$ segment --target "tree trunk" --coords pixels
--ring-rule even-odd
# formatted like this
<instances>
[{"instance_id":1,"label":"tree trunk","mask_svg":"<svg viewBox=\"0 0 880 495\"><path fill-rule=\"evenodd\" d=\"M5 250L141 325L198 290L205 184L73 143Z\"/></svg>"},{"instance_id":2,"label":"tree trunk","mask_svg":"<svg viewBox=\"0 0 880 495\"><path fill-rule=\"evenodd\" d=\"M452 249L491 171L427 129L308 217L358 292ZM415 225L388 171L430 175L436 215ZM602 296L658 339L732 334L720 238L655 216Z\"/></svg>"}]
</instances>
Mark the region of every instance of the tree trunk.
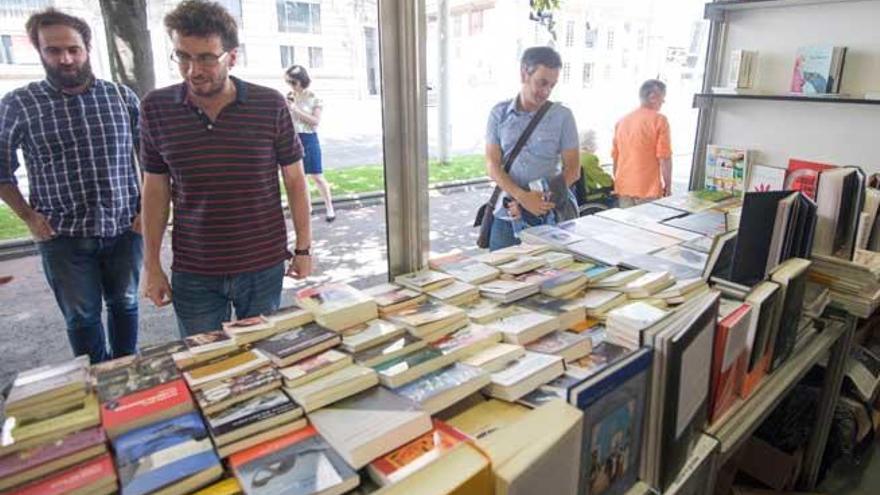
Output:
<instances>
[{"instance_id":1,"label":"tree trunk","mask_svg":"<svg viewBox=\"0 0 880 495\"><path fill-rule=\"evenodd\" d=\"M141 97L155 87L155 78L150 34L148 29L146 0L99 0L105 24L111 72L114 81L127 85Z\"/></svg>"}]
</instances>

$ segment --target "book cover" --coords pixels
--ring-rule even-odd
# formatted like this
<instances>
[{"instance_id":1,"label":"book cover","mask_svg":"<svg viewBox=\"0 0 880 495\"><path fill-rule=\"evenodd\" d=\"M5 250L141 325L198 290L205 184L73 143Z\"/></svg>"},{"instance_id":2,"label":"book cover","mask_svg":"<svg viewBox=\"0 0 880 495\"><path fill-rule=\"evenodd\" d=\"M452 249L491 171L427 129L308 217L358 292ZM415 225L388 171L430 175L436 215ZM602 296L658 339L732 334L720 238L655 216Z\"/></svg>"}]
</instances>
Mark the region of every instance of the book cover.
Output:
<instances>
[{"instance_id":1,"label":"book cover","mask_svg":"<svg viewBox=\"0 0 880 495\"><path fill-rule=\"evenodd\" d=\"M215 439L236 430L242 429L298 409L298 407L286 394L279 390L274 390L234 405L215 414L206 416L207 424L211 434Z\"/></svg>"},{"instance_id":2,"label":"book cover","mask_svg":"<svg viewBox=\"0 0 880 495\"><path fill-rule=\"evenodd\" d=\"M712 422L716 421L724 415L736 401L745 374L748 356L746 352L747 346L748 327L751 320L751 306L742 303L739 307L725 317L718 323L715 336L714 353L712 364L710 408L709 418Z\"/></svg>"},{"instance_id":3,"label":"book cover","mask_svg":"<svg viewBox=\"0 0 880 495\"><path fill-rule=\"evenodd\" d=\"M490 377L488 373L481 369L461 363L455 363L425 375L403 386L392 390L395 394L413 401L433 414L452 404L438 400L455 390L460 390L464 387L471 390L465 390L464 396L471 392L475 392L480 388L489 383Z\"/></svg>"},{"instance_id":4,"label":"book cover","mask_svg":"<svg viewBox=\"0 0 880 495\"><path fill-rule=\"evenodd\" d=\"M109 364L100 370L95 372L95 389L101 402L109 401L180 378L180 373L170 354L158 354L151 357L136 356L129 360L120 361L118 366Z\"/></svg>"},{"instance_id":5,"label":"book cover","mask_svg":"<svg viewBox=\"0 0 880 495\"><path fill-rule=\"evenodd\" d=\"M441 286L452 282L454 278L450 275L432 270L422 270L422 271L396 276L394 282L416 290L424 290L428 288Z\"/></svg>"},{"instance_id":6,"label":"book cover","mask_svg":"<svg viewBox=\"0 0 880 495\"><path fill-rule=\"evenodd\" d=\"M302 289L297 292L295 298L298 305L304 309L308 310L317 315L322 315L342 310L372 300L369 296L347 284L341 283L328 283Z\"/></svg>"},{"instance_id":7,"label":"book cover","mask_svg":"<svg viewBox=\"0 0 880 495\"><path fill-rule=\"evenodd\" d=\"M229 463L244 492L248 494L312 494L329 492L342 493L358 486L359 478L357 474L311 425L305 428L230 456Z\"/></svg>"},{"instance_id":8,"label":"book cover","mask_svg":"<svg viewBox=\"0 0 880 495\"><path fill-rule=\"evenodd\" d=\"M314 317L311 313L295 305L280 308L273 313L262 316L272 327L277 329L284 328L295 328L304 325L313 321Z\"/></svg>"},{"instance_id":9,"label":"book cover","mask_svg":"<svg viewBox=\"0 0 880 495\"><path fill-rule=\"evenodd\" d=\"M310 375L321 376L321 371L332 367L340 362L351 363L352 359L350 355L331 349L325 352L296 363L288 367L281 369L280 372L287 382L291 382L299 380Z\"/></svg>"},{"instance_id":10,"label":"book cover","mask_svg":"<svg viewBox=\"0 0 880 495\"><path fill-rule=\"evenodd\" d=\"M497 330L480 325L472 324L464 328L446 336L430 344L431 347L439 351L444 355L449 355L457 357L463 357L474 353L485 348L493 345L501 340L501 335Z\"/></svg>"},{"instance_id":11,"label":"book cover","mask_svg":"<svg viewBox=\"0 0 880 495\"><path fill-rule=\"evenodd\" d=\"M233 355L226 358L191 370L184 373L187 383L192 387L198 387L216 380L221 380L239 374L245 373L252 370L269 364L270 360L258 350L248 350Z\"/></svg>"},{"instance_id":12,"label":"book cover","mask_svg":"<svg viewBox=\"0 0 880 495\"><path fill-rule=\"evenodd\" d=\"M522 357L511 363L502 370L491 375L491 380L493 384L504 387L510 387L529 378L544 369L552 366L561 361L561 358L557 356L526 351Z\"/></svg>"},{"instance_id":13,"label":"book cover","mask_svg":"<svg viewBox=\"0 0 880 495\"><path fill-rule=\"evenodd\" d=\"M706 236L714 236L726 232L726 218L724 213L716 210L708 210L689 215L668 220L664 222L665 224L700 234Z\"/></svg>"},{"instance_id":14,"label":"book cover","mask_svg":"<svg viewBox=\"0 0 880 495\"><path fill-rule=\"evenodd\" d=\"M437 301L432 301L428 300L413 308L408 308L396 313L388 315L388 319L393 322L411 328L415 328L464 314L462 310L454 306Z\"/></svg>"},{"instance_id":15,"label":"book cover","mask_svg":"<svg viewBox=\"0 0 880 495\"><path fill-rule=\"evenodd\" d=\"M249 397L257 391L281 386L281 374L275 368L267 366L249 372L245 374L227 378L217 383L201 389L196 389L193 394L201 409L206 412L216 408L221 404L233 402L239 397Z\"/></svg>"},{"instance_id":16,"label":"book cover","mask_svg":"<svg viewBox=\"0 0 880 495\"><path fill-rule=\"evenodd\" d=\"M414 299L423 298L425 297L419 292L409 288L402 287L396 284L386 283L365 290L364 293L375 300L378 306L381 308L407 302Z\"/></svg>"},{"instance_id":17,"label":"book cover","mask_svg":"<svg viewBox=\"0 0 880 495\"><path fill-rule=\"evenodd\" d=\"M101 408L102 425L111 435L126 429L126 425L135 424L139 422L171 410L179 411L192 409L192 400L189 390L183 380L178 379L167 383L113 400L102 403Z\"/></svg>"},{"instance_id":18,"label":"book cover","mask_svg":"<svg viewBox=\"0 0 880 495\"><path fill-rule=\"evenodd\" d=\"M461 253L458 254L430 260L429 265L432 269L442 271L454 277L463 282L475 284L494 279L501 273L498 269L488 264L480 262Z\"/></svg>"},{"instance_id":19,"label":"book cover","mask_svg":"<svg viewBox=\"0 0 880 495\"><path fill-rule=\"evenodd\" d=\"M583 382L570 390L568 399L571 404L584 411L584 425L582 441L582 461L580 467L579 493L594 495L623 495L637 480L641 459L641 450L650 370L652 363L652 353L650 349L641 349L628 357L608 373Z\"/></svg>"},{"instance_id":20,"label":"book cover","mask_svg":"<svg viewBox=\"0 0 880 495\"><path fill-rule=\"evenodd\" d=\"M373 479L380 485L386 485L396 483L443 456L468 441L468 437L458 430L439 420L433 420L433 430L425 434L395 450L371 462L368 467L368 471Z\"/></svg>"},{"instance_id":21,"label":"book cover","mask_svg":"<svg viewBox=\"0 0 880 495\"><path fill-rule=\"evenodd\" d=\"M126 433L113 440L122 495L138 495L152 492L208 470L216 470L218 479L221 473L220 463L201 418L197 413L191 413L155 423Z\"/></svg>"},{"instance_id":22,"label":"book cover","mask_svg":"<svg viewBox=\"0 0 880 495\"><path fill-rule=\"evenodd\" d=\"M833 63L835 47L828 45L816 45L810 46L798 47L791 82L790 91L794 93L817 94L832 93L835 86L834 80L837 76L833 69Z\"/></svg>"},{"instance_id":23,"label":"book cover","mask_svg":"<svg viewBox=\"0 0 880 495\"><path fill-rule=\"evenodd\" d=\"M823 170L835 168L834 165L792 158L789 160L785 178L784 189L790 191L801 191L811 199L816 201L816 190L818 185L819 175Z\"/></svg>"},{"instance_id":24,"label":"book cover","mask_svg":"<svg viewBox=\"0 0 880 495\"><path fill-rule=\"evenodd\" d=\"M369 366L403 353L410 352L413 350L426 346L425 342L407 333L397 338L390 340L379 345L356 352L353 356L354 361L365 366Z\"/></svg>"},{"instance_id":25,"label":"book cover","mask_svg":"<svg viewBox=\"0 0 880 495\"><path fill-rule=\"evenodd\" d=\"M108 453L95 458L22 487L7 493L17 495L61 495L75 492L86 493L115 484L116 476L112 459Z\"/></svg>"},{"instance_id":26,"label":"book cover","mask_svg":"<svg viewBox=\"0 0 880 495\"><path fill-rule=\"evenodd\" d=\"M355 352L381 343L392 339L405 333L405 329L393 323L382 319L375 319L346 329L341 332L342 337L341 348L350 352Z\"/></svg>"},{"instance_id":27,"label":"book cover","mask_svg":"<svg viewBox=\"0 0 880 495\"><path fill-rule=\"evenodd\" d=\"M106 436L103 429L99 427L95 427L69 434L55 441L0 457L0 479L7 479L20 473L97 446L103 446L106 441Z\"/></svg>"},{"instance_id":28,"label":"book cover","mask_svg":"<svg viewBox=\"0 0 880 495\"><path fill-rule=\"evenodd\" d=\"M57 394L73 390L86 388L89 367L88 360L81 357L56 365L47 365L21 372L16 377L6 399L6 408L13 408L19 404L36 400L44 394Z\"/></svg>"},{"instance_id":29,"label":"book cover","mask_svg":"<svg viewBox=\"0 0 880 495\"><path fill-rule=\"evenodd\" d=\"M444 354L440 351L434 348L429 346L404 355L393 358L373 366L373 368L381 377L392 378L411 371L428 363L440 359L442 362Z\"/></svg>"},{"instance_id":30,"label":"book cover","mask_svg":"<svg viewBox=\"0 0 880 495\"><path fill-rule=\"evenodd\" d=\"M785 187L785 181L786 169L764 165L753 164L748 174L748 192L759 192L783 190Z\"/></svg>"},{"instance_id":31,"label":"book cover","mask_svg":"<svg viewBox=\"0 0 880 495\"><path fill-rule=\"evenodd\" d=\"M590 341L589 337L564 331L556 331L542 337L539 339L526 345L528 351L547 354L560 355L570 348ZM587 344L587 350L590 344Z\"/></svg>"},{"instance_id":32,"label":"book cover","mask_svg":"<svg viewBox=\"0 0 880 495\"><path fill-rule=\"evenodd\" d=\"M302 327L280 333L270 338L258 341L252 347L259 350L274 360L282 361L294 355L300 355L304 358L322 351L337 344L341 339L338 333L314 323L310 323Z\"/></svg>"},{"instance_id":33,"label":"book cover","mask_svg":"<svg viewBox=\"0 0 880 495\"><path fill-rule=\"evenodd\" d=\"M714 145L708 145L706 153L705 176L705 189L715 191L723 191L731 193L735 196L741 196L745 190L746 172L749 168L749 151L745 149Z\"/></svg>"},{"instance_id":34,"label":"book cover","mask_svg":"<svg viewBox=\"0 0 880 495\"><path fill-rule=\"evenodd\" d=\"M189 352L196 354L214 351L227 348L235 348L234 340L225 332L221 330L217 330L193 335L184 338L184 342Z\"/></svg>"}]
</instances>

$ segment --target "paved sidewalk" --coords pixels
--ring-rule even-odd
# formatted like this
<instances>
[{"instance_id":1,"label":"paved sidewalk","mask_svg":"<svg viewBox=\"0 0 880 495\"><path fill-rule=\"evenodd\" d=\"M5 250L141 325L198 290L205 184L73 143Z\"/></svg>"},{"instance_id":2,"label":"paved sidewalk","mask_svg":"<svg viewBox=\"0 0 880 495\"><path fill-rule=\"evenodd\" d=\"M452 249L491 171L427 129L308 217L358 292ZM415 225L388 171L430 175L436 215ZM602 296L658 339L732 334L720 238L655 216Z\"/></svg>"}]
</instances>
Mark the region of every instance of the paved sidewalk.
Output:
<instances>
[{"instance_id":1,"label":"paved sidewalk","mask_svg":"<svg viewBox=\"0 0 880 495\"><path fill-rule=\"evenodd\" d=\"M0 375L16 370L22 370L72 357L67 340L63 320L45 280L38 255L0 262L0 274L14 275L13 282L0 287ZM313 248L317 264L315 276L298 284L287 278L282 301L290 301L293 290L308 283L318 283L330 280L351 282L360 288L385 281L387 269L387 257L384 203L351 210L339 210L335 223L327 224L320 213L313 216ZM476 208L491 192L486 185L478 187L443 191L430 190L431 246L433 252L445 252L457 247L470 249L474 244L477 230L470 226ZM140 346L174 339L178 333L172 307L157 309L149 301L141 300ZM166 239L163 249L163 261L167 271L171 261L170 240Z\"/></svg>"}]
</instances>

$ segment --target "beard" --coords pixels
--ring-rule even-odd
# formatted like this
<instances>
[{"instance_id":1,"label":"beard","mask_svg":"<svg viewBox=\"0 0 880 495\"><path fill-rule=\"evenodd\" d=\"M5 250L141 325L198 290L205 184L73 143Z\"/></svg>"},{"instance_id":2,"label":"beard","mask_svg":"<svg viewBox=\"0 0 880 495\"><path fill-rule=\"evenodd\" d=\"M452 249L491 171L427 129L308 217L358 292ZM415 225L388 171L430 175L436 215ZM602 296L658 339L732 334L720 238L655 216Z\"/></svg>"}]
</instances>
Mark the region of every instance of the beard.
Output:
<instances>
[{"instance_id":1,"label":"beard","mask_svg":"<svg viewBox=\"0 0 880 495\"><path fill-rule=\"evenodd\" d=\"M63 89L75 88L83 85L93 79L93 73L88 58L79 68L73 65L69 66L52 66L48 64L41 57L41 61L46 73L48 80L55 85Z\"/></svg>"},{"instance_id":2,"label":"beard","mask_svg":"<svg viewBox=\"0 0 880 495\"><path fill-rule=\"evenodd\" d=\"M228 75L228 70L222 70L221 73L213 77L209 76L203 76L193 80L187 79L188 89L196 96L204 98L210 98L219 94L223 91Z\"/></svg>"}]
</instances>

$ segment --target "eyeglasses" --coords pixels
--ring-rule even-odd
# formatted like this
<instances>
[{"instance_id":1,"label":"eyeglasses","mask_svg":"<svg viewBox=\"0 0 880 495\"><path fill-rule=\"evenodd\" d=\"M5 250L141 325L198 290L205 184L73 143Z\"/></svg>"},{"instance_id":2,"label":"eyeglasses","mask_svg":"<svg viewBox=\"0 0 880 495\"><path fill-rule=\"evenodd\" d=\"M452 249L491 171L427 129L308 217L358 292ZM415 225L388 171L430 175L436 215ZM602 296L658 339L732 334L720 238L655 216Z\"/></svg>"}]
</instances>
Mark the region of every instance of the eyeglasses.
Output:
<instances>
[{"instance_id":1,"label":"eyeglasses","mask_svg":"<svg viewBox=\"0 0 880 495\"><path fill-rule=\"evenodd\" d=\"M187 66L194 64L204 67L210 67L217 66L221 61L229 52L225 51L219 55L211 54L201 54L194 57L188 54L177 52L172 52L170 59L174 62L181 66Z\"/></svg>"}]
</instances>

